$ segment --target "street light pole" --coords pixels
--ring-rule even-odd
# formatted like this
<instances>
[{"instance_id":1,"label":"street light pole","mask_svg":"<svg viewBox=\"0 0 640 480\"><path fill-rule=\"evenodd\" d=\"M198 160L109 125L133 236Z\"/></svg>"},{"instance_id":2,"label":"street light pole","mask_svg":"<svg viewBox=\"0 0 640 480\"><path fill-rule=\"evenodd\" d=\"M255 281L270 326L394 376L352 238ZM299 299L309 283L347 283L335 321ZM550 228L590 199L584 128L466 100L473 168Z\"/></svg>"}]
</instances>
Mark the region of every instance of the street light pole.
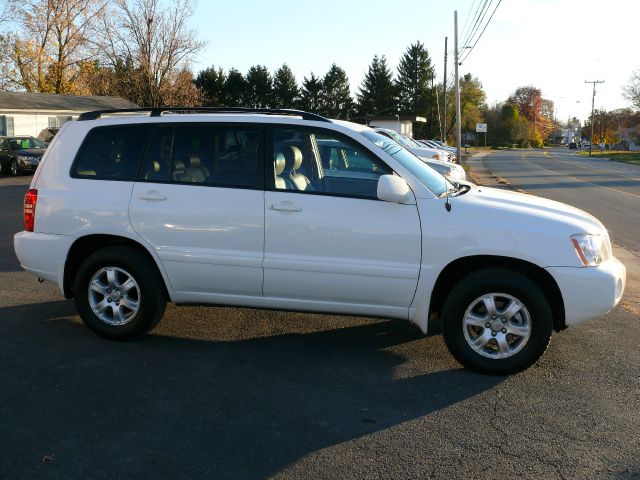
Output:
<instances>
[{"instance_id":1,"label":"street light pole","mask_svg":"<svg viewBox=\"0 0 640 480\"><path fill-rule=\"evenodd\" d=\"M457 9L454 13L454 51L455 66L454 70L455 74L455 79L454 83L455 87L456 113L456 151L458 162L461 162L462 157L461 154L461 119L460 96L459 74L458 72L459 62L458 39L458 32Z\"/></svg>"},{"instance_id":2,"label":"street light pole","mask_svg":"<svg viewBox=\"0 0 640 480\"><path fill-rule=\"evenodd\" d=\"M444 70L443 93L443 105L442 109L443 113L443 118L441 132L441 142L446 143L446 130L447 126L446 117L447 119L446 113L447 101L446 103L447 83L447 47L448 37L445 37L444 65Z\"/></svg>"},{"instance_id":3,"label":"street light pole","mask_svg":"<svg viewBox=\"0 0 640 480\"><path fill-rule=\"evenodd\" d=\"M585 79L585 83L592 83L593 85L592 103L591 118L591 132L589 150L589 156L592 156L593 134L594 132L594 106L596 90L596 84L603 83L605 83L603 79L603 81L594 80L596 81L586 81Z\"/></svg>"}]
</instances>

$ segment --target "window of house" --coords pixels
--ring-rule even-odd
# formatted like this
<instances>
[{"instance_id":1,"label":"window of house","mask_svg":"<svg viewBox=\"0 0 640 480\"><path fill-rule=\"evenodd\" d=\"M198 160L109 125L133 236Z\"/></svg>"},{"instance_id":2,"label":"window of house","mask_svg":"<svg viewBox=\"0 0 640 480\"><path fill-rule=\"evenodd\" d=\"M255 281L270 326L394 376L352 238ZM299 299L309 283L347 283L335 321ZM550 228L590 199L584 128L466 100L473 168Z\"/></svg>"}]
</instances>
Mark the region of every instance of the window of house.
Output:
<instances>
[{"instance_id":1,"label":"window of house","mask_svg":"<svg viewBox=\"0 0 640 480\"><path fill-rule=\"evenodd\" d=\"M0 135L7 136L14 136L14 118L3 114L0 118Z\"/></svg>"},{"instance_id":2,"label":"window of house","mask_svg":"<svg viewBox=\"0 0 640 480\"><path fill-rule=\"evenodd\" d=\"M49 117L48 118L48 127L51 128L60 128L67 122L73 119L72 118L71 116L51 116Z\"/></svg>"}]
</instances>

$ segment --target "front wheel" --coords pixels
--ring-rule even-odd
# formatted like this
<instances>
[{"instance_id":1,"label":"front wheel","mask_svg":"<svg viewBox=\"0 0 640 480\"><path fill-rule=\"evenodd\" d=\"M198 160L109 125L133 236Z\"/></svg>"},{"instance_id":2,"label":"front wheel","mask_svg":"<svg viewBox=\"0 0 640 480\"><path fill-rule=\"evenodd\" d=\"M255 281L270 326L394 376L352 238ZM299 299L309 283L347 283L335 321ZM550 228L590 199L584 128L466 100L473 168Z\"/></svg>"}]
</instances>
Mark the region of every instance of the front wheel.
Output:
<instances>
[{"instance_id":1,"label":"front wheel","mask_svg":"<svg viewBox=\"0 0 640 480\"><path fill-rule=\"evenodd\" d=\"M12 176L17 176L20 174L20 170L18 166L17 161L16 159L12 159L10 165L10 172Z\"/></svg>"},{"instance_id":2,"label":"front wheel","mask_svg":"<svg viewBox=\"0 0 640 480\"><path fill-rule=\"evenodd\" d=\"M508 269L487 269L471 273L454 286L443 306L443 335L450 352L465 367L484 373L497 374L510 374L529 368L543 355L550 341L553 325L552 312L546 297L536 283L524 275Z\"/></svg>"},{"instance_id":3,"label":"front wheel","mask_svg":"<svg viewBox=\"0 0 640 480\"><path fill-rule=\"evenodd\" d=\"M150 331L162 318L166 305L166 298L163 284L152 261L144 255L130 247L119 246L102 249L89 256L80 266L74 282L74 298L77 309L85 325L98 334L108 339L129 339L138 337Z\"/></svg>"}]
</instances>

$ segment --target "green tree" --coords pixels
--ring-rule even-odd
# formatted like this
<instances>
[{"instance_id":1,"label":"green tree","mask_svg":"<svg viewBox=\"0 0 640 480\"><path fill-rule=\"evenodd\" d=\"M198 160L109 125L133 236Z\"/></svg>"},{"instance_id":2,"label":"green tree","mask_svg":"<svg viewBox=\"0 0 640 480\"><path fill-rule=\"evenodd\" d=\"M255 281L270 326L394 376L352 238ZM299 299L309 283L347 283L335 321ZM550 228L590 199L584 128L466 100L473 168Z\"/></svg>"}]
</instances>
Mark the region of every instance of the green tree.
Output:
<instances>
[{"instance_id":1,"label":"green tree","mask_svg":"<svg viewBox=\"0 0 640 480\"><path fill-rule=\"evenodd\" d=\"M270 106L273 86L271 76L266 66L254 65L249 70L246 77L246 96L245 100L248 106L256 108L266 108Z\"/></svg>"},{"instance_id":2,"label":"green tree","mask_svg":"<svg viewBox=\"0 0 640 480\"><path fill-rule=\"evenodd\" d=\"M199 89L203 97L203 104L206 106L211 106L215 107L220 106L224 106L224 89L226 80L226 76L222 68L215 69L214 65L199 72L194 81L195 86Z\"/></svg>"},{"instance_id":3,"label":"green tree","mask_svg":"<svg viewBox=\"0 0 640 480\"><path fill-rule=\"evenodd\" d=\"M287 64L283 64L275 73L273 83L272 101L271 103L273 108L293 108L297 102L299 94L299 90L295 76Z\"/></svg>"},{"instance_id":4,"label":"green tree","mask_svg":"<svg viewBox=\"0 0 640 480\"><path fill-rule=\"evenodd\" d=\"M486 95L479 80L468 73L462 79L460 83L460 97L462 124L462 128L463 132L475 132L476 123L482 123L483 119L482 110L486 108Z\"/></svg>"},{"instance_id":5,"label":"green tree","mask_svg":"<svg viewBox=\"0 0 640 480\"><path fill-rule=\"evenodd\" d=\"M398 70L397 81L399 110L401 114L422 116L431 119L428 126L428 136L438 135L437 108L435 101L435 96L431 87L435 72L428 51L420 41L408 47L400 60ZM417 131L418 136L426 135L427 131Z\"/></svg>"},{"instance_id":6,"label":"green tree","mask_svg":"<svg viewBox=\"0 0 640 480\"><path fill-rule=\"evenodd\" d=\"M397 101L397 89L393 79L393 75L387 64L386 58L384 55L380 57L376 55L369 66L366 74L357 94L358 110L358 115L365 118L377 115L384 115L395 114L398 108Z\"/></svg>"},{"instance_id":7,"label":"green tree","mask_svg":"<svg viewBox=\"0 0 640 480\"><path fill-rule=\"evenodd\" d=\"M332 118L348 119L352 112L353 106L353 102L350 91L349 81L345 71L334 63L324 77L322 81L321 102L320 111L322 115Z\"/></svg>"},{"instance_id":8,"label":"green tree","mask_svg":"<svg viewBox=\"0 0 640 480\"><path fill-rule=\"evenodd\" d=\"M299 106L303 110L314 113L318 113L321 105L322 85L322 80L312 72L309 78L304 77L300 94Z\"/></svg>"},{"instance_id":9,"label":"green tree","mask_svg":"<svg viewBox=\"0 0 640 480\"><path fill-rule=\"evenodd\" d=\"M229 70L223 89L222 102L224 106L231 107L238 107L246 105L245 99L246 95L247 83L241 72L234 68Z\"/></svg>"}]
</instances>

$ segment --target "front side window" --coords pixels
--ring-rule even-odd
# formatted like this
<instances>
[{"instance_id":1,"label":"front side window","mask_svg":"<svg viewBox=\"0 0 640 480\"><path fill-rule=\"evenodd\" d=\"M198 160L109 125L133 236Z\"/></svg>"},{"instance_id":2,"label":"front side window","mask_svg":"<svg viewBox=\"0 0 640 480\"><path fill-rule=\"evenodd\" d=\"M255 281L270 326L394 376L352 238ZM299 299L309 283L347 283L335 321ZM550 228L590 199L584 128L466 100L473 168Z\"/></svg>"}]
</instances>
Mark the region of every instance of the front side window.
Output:
<instances>
[{"instance_id":1,"label":"front side window","mask_svg":"<svg viewBox=\"0 0 640 480\"><path fill-rule=\"evenodd\" d=\"M226 187L262 188L264 173L258 158L260 143L260 129L256 126L233 126L209 124L197 124L165 125L155 126L145 160L142 178L147 181L181 183Z\"/></svg>"},{"instance_id":2,"label":"front side window","mask_svg":"<svg viewBox=\"0 0 640 480\"><path fill-rule=\"evenodd\" d=\"M72 171L72 175L77 178L109 180L126 180L131 181L136 180L140 157L147 141L149 127L145 125L122 125L120 126L96 127L89 132L76 158Z\"/></svg>"},{"instance_id":3,"label":"front side window","mask_svg":"<svg viewBox=\"0 0 640 480\"><path fill-rule=\"evenodd\" d=\"M301 129L282 127L273 129L273 149L274 183L275 189L309 193L330 194L360 198L377 199L377 182L380 175L393 173L389 167L359 144L336 133L320 130Z\"/></svg>"}]
</instances>

